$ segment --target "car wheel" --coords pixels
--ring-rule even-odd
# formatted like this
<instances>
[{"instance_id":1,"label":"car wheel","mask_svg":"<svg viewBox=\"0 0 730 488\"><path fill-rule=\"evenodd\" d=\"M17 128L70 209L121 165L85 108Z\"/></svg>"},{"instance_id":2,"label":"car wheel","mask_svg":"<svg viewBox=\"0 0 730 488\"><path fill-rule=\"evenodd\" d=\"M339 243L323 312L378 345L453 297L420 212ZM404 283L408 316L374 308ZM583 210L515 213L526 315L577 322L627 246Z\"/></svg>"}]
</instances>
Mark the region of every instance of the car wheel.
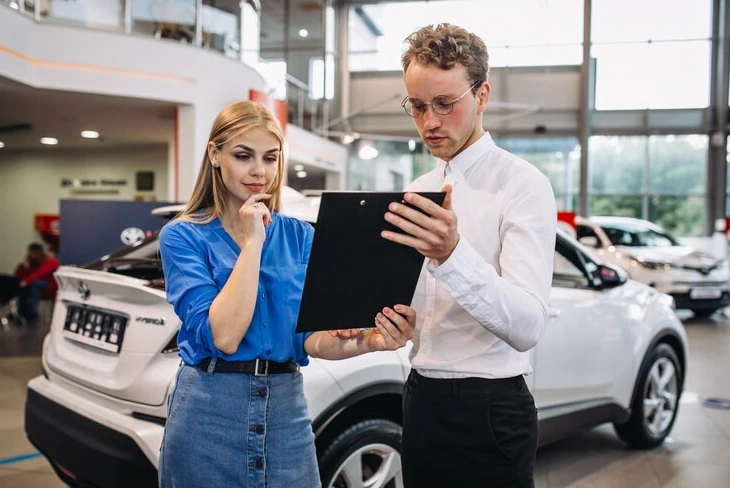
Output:
<instances>
[{"instance_id":1,"label":"car wheel","mask_svg":"<svg viewBox=\"0 0 730 488\"><path fill-rule=\"evenodd\" d=\"M614 425L617 435L631 447L642 449L652 448L662 443L670 432L676 418L682 386L682 370L675 351L668 345L663 343L657 345L645 359L640 369L638 380L638 387L634 396L630 419L626 423Z\"/></svg>"},{"instance_id":2,"label":"car wheel","mask_svg":"<svg viewBox=\"0 0 730 488\"><path fill-rule=\"evenodd\" d=\"M401 427L393 422L381 419L373 419L359 422L350 427L337 437L323 453L320 459L320 467L323 488L361 488L366 487L403 488L400 450L402 443Z\"/></svg>"}]
</instances>

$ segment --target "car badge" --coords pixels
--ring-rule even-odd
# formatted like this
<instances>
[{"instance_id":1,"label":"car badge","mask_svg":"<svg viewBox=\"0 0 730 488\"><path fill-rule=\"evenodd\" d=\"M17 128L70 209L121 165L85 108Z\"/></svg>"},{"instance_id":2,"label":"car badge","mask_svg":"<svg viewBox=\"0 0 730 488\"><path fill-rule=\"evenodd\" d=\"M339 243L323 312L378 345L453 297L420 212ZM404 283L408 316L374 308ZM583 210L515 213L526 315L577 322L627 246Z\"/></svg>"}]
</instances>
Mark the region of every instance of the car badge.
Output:
<instances>
[{"instance_id":1,"label":"car badge","mask_svg":"<svg viewBox=\"0 0 730 488\"><path fill-rule=\"evenodd\" d=\"M77 287L77 291L79 292L80 296L83 300L88 300L88 299L90 295L90 290L88 286L84 281L80 281Z\"/></svg>"}]
</instances>

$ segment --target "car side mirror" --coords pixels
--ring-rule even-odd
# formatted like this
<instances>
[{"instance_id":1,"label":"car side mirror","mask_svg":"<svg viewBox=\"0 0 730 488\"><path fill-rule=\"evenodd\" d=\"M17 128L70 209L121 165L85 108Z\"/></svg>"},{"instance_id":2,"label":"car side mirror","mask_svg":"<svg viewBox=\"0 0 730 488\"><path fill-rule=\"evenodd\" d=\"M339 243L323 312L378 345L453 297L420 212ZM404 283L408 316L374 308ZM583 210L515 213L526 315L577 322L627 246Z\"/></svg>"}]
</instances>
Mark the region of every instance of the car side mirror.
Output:
<instances>
[{"instance_id":1,"label":"car side mirror","mask_svg":"<svg viewBox=\"0 0 730 488\"><path fill-rule=\"evenodd\" d=\"M598 248L599 246L598 240L596 236L585 236L578 239L580 243L588 247Z\"/></svg>"},{"instance_id":2,"label":"car side mirror","mask_svg":"<svg viewBox=\"0 0 730 488\"><path fill-rule=\"evenodd\" d=\"M609 289L614 288L623 284L628 280L628 275L623 269L613 266L603 264L605 265L598 265L597 274L600 280L599 289Z\"/></svg>"}]
</instances>

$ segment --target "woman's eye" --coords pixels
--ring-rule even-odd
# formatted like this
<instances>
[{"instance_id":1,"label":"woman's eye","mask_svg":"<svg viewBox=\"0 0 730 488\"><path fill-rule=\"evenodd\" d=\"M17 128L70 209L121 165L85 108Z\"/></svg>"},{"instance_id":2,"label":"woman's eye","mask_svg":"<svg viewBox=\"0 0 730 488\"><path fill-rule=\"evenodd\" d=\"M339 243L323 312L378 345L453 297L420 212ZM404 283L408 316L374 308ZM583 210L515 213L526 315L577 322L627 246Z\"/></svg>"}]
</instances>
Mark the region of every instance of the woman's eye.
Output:
<instances>
[{"instance_id":1,"label":"woman's eye","mask_svg":"<svg viewBox=\"0 0 730 488\"><path fill-rule=\"evenodd\" d=\"M251 157L251 155L244 153L238 153L240 154L236 154L234 157L239 160L249 160Z\"/></svg>"},{"instance_id":2,"label":"woman's eye","mask_svg":"<svg viewBox=\"0 0 730 488\"><path fill-rule=\"evenodd\" d=\"M265 158L265 162L270 164L274 164L278 162L278 157L272 156Z\"/></svg>"}]
</instances>

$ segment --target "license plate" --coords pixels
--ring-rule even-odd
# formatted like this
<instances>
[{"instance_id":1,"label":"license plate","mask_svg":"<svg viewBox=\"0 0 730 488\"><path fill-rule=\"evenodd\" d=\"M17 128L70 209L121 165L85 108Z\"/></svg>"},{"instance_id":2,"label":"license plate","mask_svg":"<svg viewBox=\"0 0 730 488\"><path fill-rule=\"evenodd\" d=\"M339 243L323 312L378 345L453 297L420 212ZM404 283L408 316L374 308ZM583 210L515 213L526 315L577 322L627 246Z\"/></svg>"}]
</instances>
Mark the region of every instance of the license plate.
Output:
<instances>
[{"instance_id":1,"label":"license plate","mask_svg":"<svg viewBox=\"0 0 730 488\"><path fill-rule=\"evenodd\" d=\"M128 319L124 316L83 306L69 305L62 335L68 339L110 352L118 354L121 348Z\"/></svg>"},{"instance_id":2,"label":"license plate","mask_svg":"<svg viewBox=\"0 0 730 488\"><path fill-rule=\"evenodd\" d=\"M722 290L718 288L706 287L708 288L697 288L691 289L689 295L690 299L716 299L722 297Z\"/></svg>"}]
</instances>

